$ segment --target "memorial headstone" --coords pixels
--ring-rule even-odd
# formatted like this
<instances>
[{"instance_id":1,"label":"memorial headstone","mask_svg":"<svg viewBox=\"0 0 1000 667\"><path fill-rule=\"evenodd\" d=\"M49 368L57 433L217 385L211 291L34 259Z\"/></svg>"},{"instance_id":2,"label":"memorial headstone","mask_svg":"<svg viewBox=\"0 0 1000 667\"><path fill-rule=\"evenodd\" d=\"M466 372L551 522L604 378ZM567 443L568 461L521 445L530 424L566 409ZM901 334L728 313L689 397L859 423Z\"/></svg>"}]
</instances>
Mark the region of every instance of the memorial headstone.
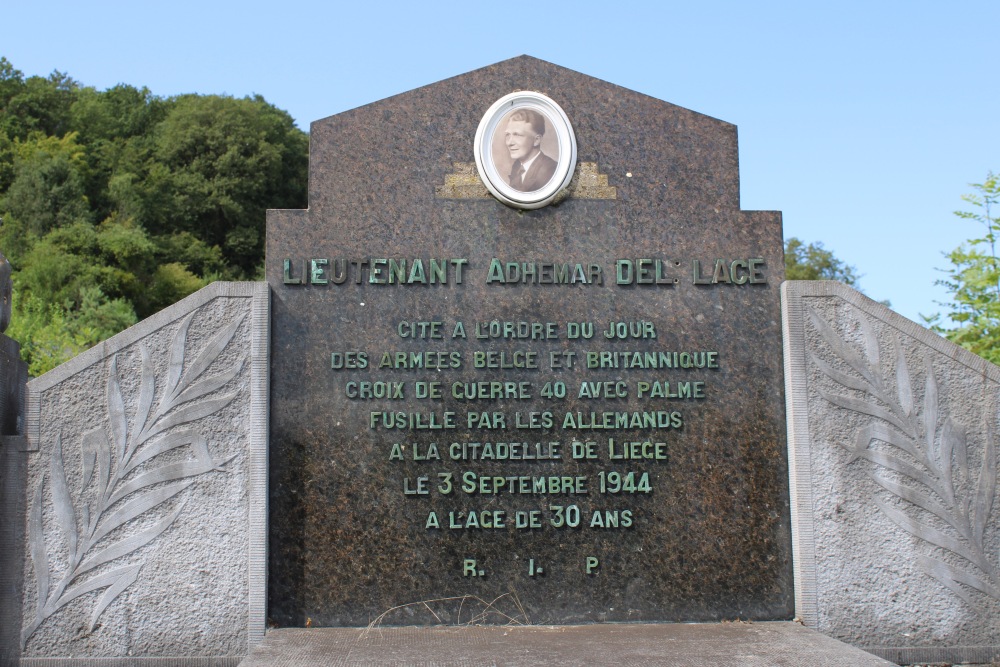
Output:
<instances>
[{"instance_id":1,"label":"memorial headstone","mask_svg":"<svg viewBox=\"0 0 1000 667\"><path fill-rule=\"evenodd\" d=\"M988 660L997 658L997 406L1000 371L840 284L793 282L783 286L780 213L740 211L736 127L533 58L520 57L313 123L308 210L269 211L267 283L215 283L26 385L15 343L0 335L0 665L138 664L235 666L257 645L252 665L330 655L365 662L420 645L435 659L463 663L509 649L570 663L593 644L595 656L627 643L636 659L728 657L732 640L761 659L884 664L794 623L608 627L600 633L554 627L495 632L482 625L792 619L893 660ZM477 629L367 631L357 626L477 625ZM10 282L0 261L0 330L6 322ZM272 632L264 639L265 593Z\"/></svg>"},{"instance_id":2,"label":"memorial headstone","mask_svg":"<svg viewBox=\"0 0 1000 667\"><path fill-rule=\"evenodd\" d=\"M269 619L277 626L342 626L482 622L556 623L791 618L793 607L779 300L783 269L780 213L740 211L736 126L536 59L520 57L312 123L308 210L269 211L266 274L272 293Z\"/></svg>"}]
</instances>

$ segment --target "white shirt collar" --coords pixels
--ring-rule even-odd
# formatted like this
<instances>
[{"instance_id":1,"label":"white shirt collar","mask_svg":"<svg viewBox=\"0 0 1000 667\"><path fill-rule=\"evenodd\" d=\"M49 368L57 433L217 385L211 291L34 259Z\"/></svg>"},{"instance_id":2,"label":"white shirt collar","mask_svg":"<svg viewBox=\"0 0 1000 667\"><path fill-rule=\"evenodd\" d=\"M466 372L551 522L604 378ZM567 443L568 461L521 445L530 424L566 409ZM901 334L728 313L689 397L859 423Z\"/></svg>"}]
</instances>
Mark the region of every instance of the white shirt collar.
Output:
<instances>
[{"instance_id":1,"label":"white shirt collar","mask_svg":"<svg viewBox=\"0 0 1000 667\"><path fill-rule=\"evenodd\" d=\"M526 161L522 161L521 165L524 170L524 174L522 174L521 179L522 184L527 172L530 168L531 164L542 154L540 150L532 157Z\"/></svg>"}]
</instances>

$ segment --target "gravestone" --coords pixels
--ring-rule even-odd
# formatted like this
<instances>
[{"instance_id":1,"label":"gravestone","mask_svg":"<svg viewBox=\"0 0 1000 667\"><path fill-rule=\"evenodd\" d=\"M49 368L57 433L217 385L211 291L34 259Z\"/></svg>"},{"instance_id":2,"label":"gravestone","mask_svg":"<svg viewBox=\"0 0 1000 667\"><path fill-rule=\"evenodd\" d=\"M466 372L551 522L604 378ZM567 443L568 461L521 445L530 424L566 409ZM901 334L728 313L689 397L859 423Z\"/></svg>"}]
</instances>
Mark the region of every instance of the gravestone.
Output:
<instances>
[{"instance_id":1,"label":"gravestone","mask_svg":"<svg viewBox=\"0 0 1000 667\"><path fill-rule=\"evenodd\" d=\"M785 282L782 311L777 296L783 273L780 213L740 211L736 127L532 58L521 57L313 123L309 210L269 212L267 283L215 283L27 384L15 344L0 334L0 665L254 665L403 660L465 665L503 655L515 662L575 664L583 654L697 665L737 659L748 664L886 664L794 623L567 626L606 621L802 620L806 625L894 660L989 660L997 658L996 390L1000 371L840 284ZM0 330L5 326L10 283L0 263ZM368 631L378 625L465 625Z\"/></svg>"},{"instance_id":2,"label":"gravestone","mask_svg":"<svg viewBox=\"0 0 1000 667\"><path fill-rule=\"evenodd\" d=\"M350 626L480 622L554 624L609 621L679 621L792 618L793 607L779 300L783 263L780 213L740 211L736 126L530 57L520 57L312 123L308 210L269 211L266 276L272 292L269 589L269 620L277 626ZM525 167L518 153L518 128L530 128L545 158ZM535 108L545 117L544 132L514 111ZM550 169L538 184L529 186L541 161Z\"/></svg>"}]
</instances>

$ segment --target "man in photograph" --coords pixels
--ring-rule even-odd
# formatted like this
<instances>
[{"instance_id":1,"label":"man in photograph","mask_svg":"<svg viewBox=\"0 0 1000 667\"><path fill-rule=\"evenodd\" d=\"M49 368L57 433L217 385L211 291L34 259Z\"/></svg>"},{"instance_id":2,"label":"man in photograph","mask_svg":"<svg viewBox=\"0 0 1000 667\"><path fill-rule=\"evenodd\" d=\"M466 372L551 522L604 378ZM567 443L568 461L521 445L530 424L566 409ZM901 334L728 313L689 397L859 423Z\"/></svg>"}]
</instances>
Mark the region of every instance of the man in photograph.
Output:
<instances>
[{"instance_id":1,"label":"man in photograph","mask_svg":"<svg viewBox=\"0 0 1000 667\"><path fill-rule=\"evenodd\" d=\"M530 109L518 109L512 113L508 120L504 136L504 143L508 150L513 163L509 179L510 186L517 191L530 192L541 189L550 181L556 170L557 164L555 160L541 152L540 146L545 130L545 120L543 114Z\"/></svg>"}]
</instances>

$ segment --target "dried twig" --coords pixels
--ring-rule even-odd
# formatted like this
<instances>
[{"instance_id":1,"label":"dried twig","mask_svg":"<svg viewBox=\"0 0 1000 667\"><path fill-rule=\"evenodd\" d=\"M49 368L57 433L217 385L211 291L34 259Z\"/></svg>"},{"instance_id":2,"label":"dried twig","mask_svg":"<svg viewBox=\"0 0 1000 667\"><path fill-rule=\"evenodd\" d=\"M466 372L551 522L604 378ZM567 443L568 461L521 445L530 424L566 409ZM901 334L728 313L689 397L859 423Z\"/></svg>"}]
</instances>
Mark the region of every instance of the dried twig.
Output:
<instances>
[{"instance_id":1,"label":"dried twig","mask_svg":"<svg viewBox=\"0 0 1000 667\"><path fill-rule=\"evenodd\" d=\"M437 605L458 602L458 608L457 619L455 625L476 625L484 623L494 615L505 619L505 625L529 625L530 621L515 591L512 590L488 601L478 596L472 595L465 595L423 600L397 605L384 611L369 623L359 637L359 641L365 639L372 630L380 630L385 619L395 612L412 607L423 607L432 615L439 624L443 624L440 615L433 610L431 605ZM466 603L478 603L483 608L480 612L463 623L460 618ZM518 615L514 616L503 611L498 607L498 603L508 597L512 599L514 605L517 609Z\"/></svg>"}]
</instances>

